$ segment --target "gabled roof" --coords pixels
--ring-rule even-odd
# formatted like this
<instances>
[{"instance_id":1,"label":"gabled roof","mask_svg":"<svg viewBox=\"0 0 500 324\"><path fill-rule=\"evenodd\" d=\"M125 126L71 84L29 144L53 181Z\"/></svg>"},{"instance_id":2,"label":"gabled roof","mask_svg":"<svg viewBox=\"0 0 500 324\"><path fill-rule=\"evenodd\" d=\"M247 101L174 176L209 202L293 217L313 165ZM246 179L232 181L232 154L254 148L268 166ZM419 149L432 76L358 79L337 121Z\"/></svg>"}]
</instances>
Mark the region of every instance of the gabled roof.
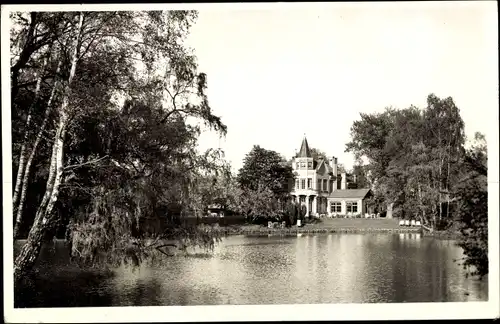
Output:
<instances>
[{"instance_id":1,"label":"gabled roof","mask_svg":"<svg viewBox=\"0 0 500 324\"><path fill-rule=\"evenodd\" d=\"M333 168L328 164L327 160L320 158L315 168L318 172L320 172L323 174L327 174L331 172L333 172ZM321 171L322 168L324 168L324 170L322 173Z\"/></svg>"},{"instance_id":2,"label":"gabled roof","mask_svg":"<svg viewBox=\"0 0 500 324\"><path fill-rule=\"evenodd\" d=\"M320 158L317 163L315 167L315 169L319 171L321 167L321 166L325 164L323 159Z\"/></svg>"},{"instance_id":3,"label":"gabled roof","mask_svg":"<svg viewBox=\"0 0 500 324\"><path fill-rule=\"evenodd\" d=\"M328 164L325 160L321 159L319 159L315 169L318 173L324 175L324 174L328 174L330 172L330 168Z\"/></svg>"},{"instance_id":4,"label":"gabled roof","mask_svg":"<svg viewBox=\"0 0 500 324\"><path fill-rule=\"evenodd\" d=\"M304 136L304 138L302 142L300 150L297 156L298 157L305 157L310 158L312 157L309 146L308 145L307 140Z\"/></svg>"},{"instance_id":5,"label":"gabled roof","mask_svg":"<svg viewBox=\"0 0 500 324\"><path fill-rule=\"evenodd\" d=\"M367 196L370 191L370 189L347 189L343 190L336 190L332 192L329 196L329 198L354 198L363 199Z\"/></svg>"}]
</instances>

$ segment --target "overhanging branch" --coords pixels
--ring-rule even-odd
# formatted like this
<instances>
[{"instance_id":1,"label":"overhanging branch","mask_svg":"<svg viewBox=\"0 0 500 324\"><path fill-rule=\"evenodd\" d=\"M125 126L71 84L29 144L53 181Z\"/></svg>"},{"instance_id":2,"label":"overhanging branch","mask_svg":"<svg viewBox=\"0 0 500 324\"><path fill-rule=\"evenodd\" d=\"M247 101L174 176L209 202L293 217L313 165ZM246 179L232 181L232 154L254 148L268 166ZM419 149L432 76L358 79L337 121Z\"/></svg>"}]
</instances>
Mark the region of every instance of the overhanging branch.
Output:
<instances>
[{"instance_id":1,"label":"overhanging branch","mask_svg":"<svg viewBox=\"0 0 500 324\"><path fill-rule=\"evenodd\" d=\"M87 165L97 163L107 158L108 156L107 154L106 156L96 159L82 163L72 165L64 167L64 171L70 170Z\"/></svg>"}]
</instances>

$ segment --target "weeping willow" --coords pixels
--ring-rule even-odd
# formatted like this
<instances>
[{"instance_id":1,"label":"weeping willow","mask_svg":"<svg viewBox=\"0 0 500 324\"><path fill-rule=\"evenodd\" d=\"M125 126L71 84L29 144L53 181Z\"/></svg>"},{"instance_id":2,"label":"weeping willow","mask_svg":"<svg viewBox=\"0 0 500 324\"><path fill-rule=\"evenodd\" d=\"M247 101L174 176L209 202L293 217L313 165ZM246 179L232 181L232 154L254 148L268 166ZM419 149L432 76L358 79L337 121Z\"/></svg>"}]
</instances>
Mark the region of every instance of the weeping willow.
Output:
<instances>
[{"instance_id":1,"label":"weeping willow","mask_svg":"<svg viewBox=\"0 0 500 324\"><path fill-rule=\"evenodd\" d=\"M164 261L166 257L181 253L188 256L190 249L201 249L206 253L212 252L216 244L221 240L222 233L217 227L189 222L185 219L193 208L189 208L190 198L189 191L177 198L182 199L176 205L182 208L158 208L158 202L155 207L145 194L132 186L112 190L96 189L90 207L80 211L68 227L68 239L70 243L72 260L79 264L91 266L118 266L122 264L138 266L144 263L152 264Z\"/></svg>"}]
</instances>

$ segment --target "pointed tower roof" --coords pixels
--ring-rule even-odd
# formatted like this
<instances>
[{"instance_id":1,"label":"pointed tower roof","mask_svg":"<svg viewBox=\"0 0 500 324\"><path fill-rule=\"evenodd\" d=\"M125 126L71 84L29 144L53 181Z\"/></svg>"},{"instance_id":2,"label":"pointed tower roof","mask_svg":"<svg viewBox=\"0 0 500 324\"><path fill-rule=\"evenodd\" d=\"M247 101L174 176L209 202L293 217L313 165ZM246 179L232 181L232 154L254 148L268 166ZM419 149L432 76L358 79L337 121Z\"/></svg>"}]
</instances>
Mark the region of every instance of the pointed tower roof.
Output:
<instances>
[{"instance_id":1,"label":"pointed tower roof","mask_svg":"<svg viewBox=\"0 0 500 324\"><path fill-rule=\"evenodd\" d=\"M308 143L306 137L304 136L299 153L298 153L297 157L308 157L308 158L312 157Z\"/></svg>"}]
</instances>

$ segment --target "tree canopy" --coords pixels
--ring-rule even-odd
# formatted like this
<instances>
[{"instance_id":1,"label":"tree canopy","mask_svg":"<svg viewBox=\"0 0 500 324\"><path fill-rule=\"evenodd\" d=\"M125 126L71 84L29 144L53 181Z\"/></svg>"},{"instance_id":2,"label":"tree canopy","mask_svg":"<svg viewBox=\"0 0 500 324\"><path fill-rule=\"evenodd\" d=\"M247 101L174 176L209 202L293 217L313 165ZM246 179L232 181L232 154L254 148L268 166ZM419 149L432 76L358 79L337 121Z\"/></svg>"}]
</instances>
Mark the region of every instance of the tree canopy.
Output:
<instances>
[{"instance_id":1,"label":"tree canopy","mask_svg":"<svg viewBox=\"0 0 500 324\"><path fill-rule=\"evenodd\" d=\"M451 97L442 99L431 93L427 99L427 106L424 110L413 106L405 109L386 108L383 113L361 114L361 119L354 122L351 128L351 141L346 144L346 151L354 153L357 159L366 158L370 163L363 168L372 183L376 201L392 204L397 217L418 219L430 230L448 229L459 221L462 229L461 244L466 254L466 265L478 266L478 273L483 274L487 265L485 230L487 216L486 191L484 187L487 167L484 161L486 154L486 144L478 134L477 148L466 152L464 145L465 141L464 124L458 108ZM475 179L464 181L464 174ZM482 174L485 178L479 182L477 174ZM471 212L472 208L477 208L477 212Z\"/></svg>"},{"instance_id":2,"label":"tree canopy","mask_svg":"<svg viewBox=\"0 0 500 324\"><path fill-rule=\"evenodd\" d=\"M227 172L228 168L221 151L216 148L200 153L196 149L200 127L187 121L194 118L222 135L228 130L221 119L213 113L206 94L208 76L197 69L196 58L184 42L198 14L194 11L110 11L106 12L40 12L12 14L11 44L12 140L14 184L15 235L28 237L15 263L16 282L32 268L40 250L40 243L49 236L63 232L70 241L74 260L93 264L102 260L112 264L121 261L133 241L139 256L155 250L156 244L144 245L145 240L175 239L209 248L216 237L203 228L189 226L182 220L204 209L198 186L200 178L216 176Z\"/></svg>"},{"instance_id":3,"label":"tree canopy","mask_svg":"<svg viewBox=\"0 0 500 324\"><path fill-rule=\"evenodd\" d=\"M246 216L250 221L254 222L260 219L276 219L281 217L284 210L286 209L284 205L289 198L289 194L294 178L293 169L279 153L271 150L267 150L257 145L256 144L246 156L244 160L243 166L239 171L236 178L239 188L237 203L234 207L242 214Z\"/></svg>"},{"instance_id":4,"label":"tree canopy","mask_svg":"<svg viewBox=\"0 0 500 324\"><path fill-rule=\"evenodd\" d=\"M454 190L459 201L459 205L457 209L457 219L459 222L459 229L461 233L459 244L464 250L465 258L463 264L466 269L471 266L475 269L470 273L484 277L488 272L488 211L487 168L487 150L484 135L476 132L474 145L468 149L463 157L463 169L461 170L460 179L455 185Z\"/></svg>"},{"instance_id":5,"label":"tree canopy","mask_svg":"<svg viewBox=\"0 0 500 324\"><path fill-rule=\"evenodd\" d=\"M238 171L237 180L241 187L241 188L253 190L268 189L272 192L277 195L288 192L291 181L294 177L292 168L280 154L274 151L265 149L257 145L256 144L244 159L243 167Z\"/></svg>"}]
</instances>

